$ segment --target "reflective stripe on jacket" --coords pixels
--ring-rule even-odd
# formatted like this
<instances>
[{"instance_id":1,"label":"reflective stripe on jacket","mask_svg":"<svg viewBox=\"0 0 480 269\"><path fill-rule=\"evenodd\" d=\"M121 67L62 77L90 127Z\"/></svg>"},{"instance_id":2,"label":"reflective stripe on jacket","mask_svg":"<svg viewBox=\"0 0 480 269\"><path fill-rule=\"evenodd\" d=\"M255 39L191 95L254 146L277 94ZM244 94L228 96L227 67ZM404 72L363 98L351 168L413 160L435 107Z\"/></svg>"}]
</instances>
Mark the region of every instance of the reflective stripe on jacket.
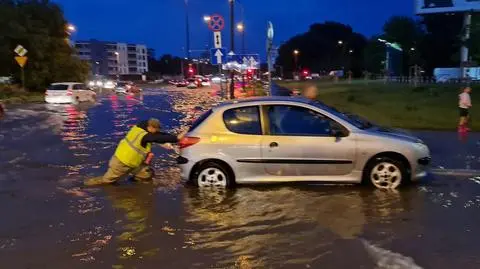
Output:
<instances>
[{"instance_id":1,"label":"reflective stripe on jacket","mask_svg":"<svg viewBox=\"0 0 480 269\"><path fill-rule=\"evenodd\" d=\"M135 126L130 129L125 138L121 140L115 152L115 156L124 164L130 167L135 168L140 166L144 161L148 154L151 150L151 144L147 143L146 148L142 147L141 143L142 139L148 132L141 128Z\"/></svg>"}]
</instances>

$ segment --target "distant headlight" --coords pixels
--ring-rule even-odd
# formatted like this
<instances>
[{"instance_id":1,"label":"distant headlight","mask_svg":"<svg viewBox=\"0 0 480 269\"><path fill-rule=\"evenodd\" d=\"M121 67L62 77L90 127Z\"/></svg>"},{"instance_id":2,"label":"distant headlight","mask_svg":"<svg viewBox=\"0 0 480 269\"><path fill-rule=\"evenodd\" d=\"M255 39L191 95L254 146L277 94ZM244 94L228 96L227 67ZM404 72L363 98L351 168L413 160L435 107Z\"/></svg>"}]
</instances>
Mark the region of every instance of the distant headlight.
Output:
<instances>
[{"instance_id":1,"label":"distant headlight","mask_svg":"<svg viewBox=\"0 0 480 269\"><path fill-rule=\"evenodd\" d=\"M101 81L97 81L96 84L97 86L102 87L103 86L103 82Z\"/></svg>"},{"instance_id":2,"label":"distant headlight","mask_svg":"<svg viewBox=\"0 0 480 269\"><path fill-rule=\"evenodd\" d=\"M112 81L107 81L106 83L105 81L104 87L108 89L112 89L116 86L115 85Z\"/></svg>"},{"instance_id":3,"label":"distant headlight","mask_svg":"<svg viewBox=\"0 0 480 269\"><path fill-rule=\"evenodd\" d=\"M92 87L95 86L95 82L94 81L90 81L89 83L88 81L88 85Z\"/></svg>"}]
</instances>

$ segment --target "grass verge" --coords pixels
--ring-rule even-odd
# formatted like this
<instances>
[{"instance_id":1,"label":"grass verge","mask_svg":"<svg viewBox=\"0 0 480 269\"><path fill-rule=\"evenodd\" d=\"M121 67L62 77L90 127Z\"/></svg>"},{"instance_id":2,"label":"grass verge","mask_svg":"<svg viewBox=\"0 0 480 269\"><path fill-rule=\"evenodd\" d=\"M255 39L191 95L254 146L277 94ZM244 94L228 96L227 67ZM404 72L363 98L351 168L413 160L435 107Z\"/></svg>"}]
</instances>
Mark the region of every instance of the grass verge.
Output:
<instances>
[{"instance_id":1,"label":"grass verge","mask_svg":"<svg viewBox=\"0 0 480 269\"><path fill-rule=\"evenodd\" d=\"M456 130L458 121L458 95L461 89L461 85L425 85L416 87L406 84L385 84L381 82L371 82L367 84L363 80L350 83L342 82L338 83L324 82L313 83L318 87L318 99L327 104L335 107L340 110L357 114L383 126L410 129L437 130ZM475 109L475 104L480 104L480 94L475 93L480 90L480 86L473 86L471 117L471 127L475 130L480 130L480 122L475 120L480 118L480 110ZM297 89L301 91L313 82L284 82L279 85L292 89Z\"/></svg>"},{"instance_id":2,"label":"grass verge","mask_svg":"<svg viewBox=\"0 0 480 269\"><path fill-rule=\"evenodd\" d=\"M44 102L44 92L35 92L23 91L14 86L6 85L0 85L0 102L6 104L17 104L33 102Z\"/></svg>"}]
</instances>

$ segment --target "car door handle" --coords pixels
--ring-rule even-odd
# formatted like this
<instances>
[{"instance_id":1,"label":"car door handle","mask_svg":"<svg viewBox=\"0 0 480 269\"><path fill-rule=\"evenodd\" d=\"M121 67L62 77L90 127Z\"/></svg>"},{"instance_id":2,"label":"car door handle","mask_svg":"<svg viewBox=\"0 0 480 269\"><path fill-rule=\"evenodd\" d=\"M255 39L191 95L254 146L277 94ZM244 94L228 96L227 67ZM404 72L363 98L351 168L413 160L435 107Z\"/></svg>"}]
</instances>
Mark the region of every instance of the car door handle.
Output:
<instances>
[{"instance_id":1,"label":"car door handle","mask_svg":"<svg viewBox=\"0 0 480 269\"><path fill-rule=\"evenodd\" d=\"M269 146L270 148L274 148L279 146L277 142L271 142Z\"/></svg>"}]
</instances>

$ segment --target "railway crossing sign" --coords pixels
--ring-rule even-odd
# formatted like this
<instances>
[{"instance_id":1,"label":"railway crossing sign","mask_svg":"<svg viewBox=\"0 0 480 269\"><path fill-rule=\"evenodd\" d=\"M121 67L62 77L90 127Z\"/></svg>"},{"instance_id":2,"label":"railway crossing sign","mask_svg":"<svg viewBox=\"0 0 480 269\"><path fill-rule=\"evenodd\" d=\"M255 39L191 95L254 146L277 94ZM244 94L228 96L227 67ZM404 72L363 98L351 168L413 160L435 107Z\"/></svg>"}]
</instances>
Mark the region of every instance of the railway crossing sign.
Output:
<instances>
[{"instance_id":1,"label":"railway crossing sign","mask_svg":"<svg viewBox=\"0 0 480 269\"><path fill-rule=\"evenodd\" d=\"M227 62L231 63L235 63L243 66L247 69L259 69L260 67L260 59L258 54L235 54L233 55L229 54L227 58Z\"/></svg>"},{"instance_id":2,"label":"railway crossing sign","mask_svg":"<svg viewBox=\"0 0 480 269\"><path fill-rule=\"evenodd\" d=\"M225 22L224 17L218 14L213 14L215 15L210 16L210 20L208 21L208 25L209 29L215 32L218 32L223 30L225 26Z\"/></svg>"}]
</instances>

